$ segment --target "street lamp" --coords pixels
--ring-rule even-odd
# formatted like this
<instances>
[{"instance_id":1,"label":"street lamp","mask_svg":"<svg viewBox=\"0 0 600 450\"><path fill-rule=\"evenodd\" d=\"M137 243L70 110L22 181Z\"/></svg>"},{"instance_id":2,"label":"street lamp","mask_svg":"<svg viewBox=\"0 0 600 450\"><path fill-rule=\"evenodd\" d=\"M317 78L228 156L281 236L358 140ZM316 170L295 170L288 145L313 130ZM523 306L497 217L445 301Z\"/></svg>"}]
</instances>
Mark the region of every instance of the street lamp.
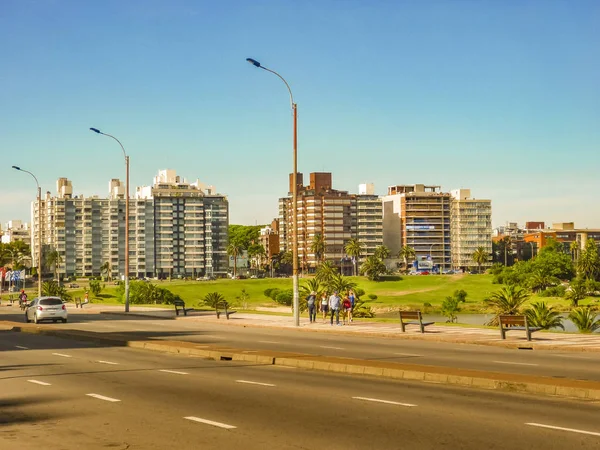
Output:
<instances>
[{"instance_id":1,"label":"street lamp","mask_svg":"<svg viewBox=\"0 0 600 450\"><path fill-rule=\"evenodd\" d=\"M38 181L37 177L33 173L23 169L17 166L12 166L13 169L27 173L33 177L36 183L37 187L38 217L38 252L37 256L38 264L38 298L42 296L42 221L41 194L41 188Z\"/></svg>"},{"instance_id":2,"label":"street lamp","mask_svg":"<svg viewBox=\"0 0 600 450\"><path fill-rule=\"evenodd\" d=\"M245 60L256 67L272 73L281 79L289 91L291 106L293 114L293 172L292 179L293 185L292 189L293 229L292 249L293 257L293 305L295 326L300 326L299 303L298 268L298 234L297 211L297 105L294 101L292 92L290 87L286 80L281 75L274 71L263 66L257 61L251 58Z\"/></svg>"},{"instance_id":3,"label":"street lamp","mask_svg":"<svg viewBox=\"0 0 600 450\"><path fill-rule=\"evenodd\" d=\"M90 130L98 134L107 136L115 140L120 146L123 152L126 168L126 185L125 208L125 280L125 312L129 312L129 157L126 153L122 143L115 137L109 134L101 132L99 129L94 128L90 128Z\"/></svg>"}]
</instances>

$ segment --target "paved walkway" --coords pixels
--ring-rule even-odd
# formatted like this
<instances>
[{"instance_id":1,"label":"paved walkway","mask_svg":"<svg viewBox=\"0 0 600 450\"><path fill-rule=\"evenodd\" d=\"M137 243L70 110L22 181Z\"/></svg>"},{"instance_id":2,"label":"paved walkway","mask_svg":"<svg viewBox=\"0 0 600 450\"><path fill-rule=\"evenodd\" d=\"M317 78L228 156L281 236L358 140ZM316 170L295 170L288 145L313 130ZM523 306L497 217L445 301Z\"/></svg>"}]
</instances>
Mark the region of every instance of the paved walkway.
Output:
<instances>
[{"instance_id":1,"label":"paved walkway","mask_svg":"<svg viewBox=\"0 0 600 450\"><path fill-rule=\"evenodd\" d=\"M321 332L352 335L359 335L444 342L487 345L515 348L525 348L569 351L600 352L600 333L588 334L540 331L533 334L533 341L527 342L524 331L515 331L507 333L507 340L502 340L498 329L469 327L452 325L433 325L426 327L426 333L421 334L417 326L409 326L403 334L398 323L382 322L366 322L358 320L349 325L331 326L329 320L324 323L320 318L312 325L305 316L301 318L300 327L295 327L293 317L262 314L237 313L228 320L217 318L213 312L190 313L187 317L179 316L177 320L217 323L230 326L243 326L294 329L305 332ZM129 314L168 319L175 319L173 310L137 307L132 307ZM95 312L125 314L122 306L114 307L99 305L91 305L82 312Z\"/></svg>"}]
</instances>

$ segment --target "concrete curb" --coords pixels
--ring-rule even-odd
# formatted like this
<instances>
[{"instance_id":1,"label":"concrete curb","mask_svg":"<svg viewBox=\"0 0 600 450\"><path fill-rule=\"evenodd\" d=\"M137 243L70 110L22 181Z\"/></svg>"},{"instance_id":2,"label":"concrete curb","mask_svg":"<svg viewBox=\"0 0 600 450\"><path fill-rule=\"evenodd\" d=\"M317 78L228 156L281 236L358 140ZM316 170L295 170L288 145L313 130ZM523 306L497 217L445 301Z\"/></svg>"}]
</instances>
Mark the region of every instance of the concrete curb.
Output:
<instances>
[{"instance_id":1,"label":"concrete curb","mask_svg":"<svg viewBox=\"0 0 600 450\"><path fill-rule=\"evenodd\" d=\"M102 333L74 330L56 330L33 325L12 326L12 331L58 337L141 349L199 357L221 361L240 361L264 365L275 365L355 375L372 376L391 379L440 383L473 388L548 395L589 400L600 400L600 382L570 379L558 379L549 377L481 371L475 370L380 361L371 361L349 358L317 356L298 353L269 351L256 351L210 345L200 345L192 342L151 340L131 340L122 335L102 336Z\"/></svg>"}]
</instances>

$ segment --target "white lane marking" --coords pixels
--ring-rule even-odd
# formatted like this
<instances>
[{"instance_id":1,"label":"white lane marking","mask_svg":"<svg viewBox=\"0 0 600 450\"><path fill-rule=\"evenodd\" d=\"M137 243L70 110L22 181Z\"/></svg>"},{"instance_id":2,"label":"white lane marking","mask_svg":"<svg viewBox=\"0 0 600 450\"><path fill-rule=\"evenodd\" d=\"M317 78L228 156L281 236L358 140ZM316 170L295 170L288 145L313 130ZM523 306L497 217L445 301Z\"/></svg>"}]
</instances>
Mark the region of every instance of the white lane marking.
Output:
<instances>
[{"instance_id":1,"label":"white lane marking","mask_svg":"<svg viewBox=\"0 0 600 450\"><path fill-rule=\"evenodd\" d=\"M107 361L101 360L97 360L99 361L95 361L102 364L115 365L119 365L119 363Z\"/></svg>"},{"instance_id":2,"label":"white lane marking","mask_svg":"<svg viewBox=\"0 0 600 450\"><path fill-rule=\"evenodd\" d=\"M163 369L162 370L158 370L161 372L174 374L185 375L190 374L187 372L171 370Z\"/></svg>"},{"instance_id":3,"label":"white lane marking","mask_svg":"<svg viewBox=\"0 0 600 450\"><path fill-rule=\"evenodd\" d=\"M600 436L600 432L594 432L588 431L569 428L560 427L542 424L536 423L524 423L527 425L536 427L552 429L562 431L566 431L576 433L596 436Z\"/></svg>"},{"instance_id":4,"label":"white lane marking","mask_svg":"<svg viewBox=\"0 0 600 450\"><path fill-rule=\"evenodd\" d=\"M414 407L418 405L413 404L403 403L385 400L372 398L358 397L351 397L354 399L368 401L382 403L396 405L410 407Z\"/></svg>"},{"instance_id":5,"label":"white lane marking","mask_svg":"<svg viewBox=\"0 0 600 450\"><path fill-rule=\"evenodd\" d=\"M233 429L238 428L235 426L226 424L209 420L196 417L192 416L184 417L184 419L185 419L218 427L226 429Z\"/></svg>"},{"instance_id":6,"label":"white lane marking","mask_svg":"<svg viewBox=\"0 0 600 450\"><path fill-rule=\"evenodd\" d=\"M272 387L273 387L277 386L275 384L256 382L244 380L236 380L237 383L241 383L257 385Z\"/></svg>"},{"instance_id":7,"label":"white lane marking","mask_svg":"<svg viewBox=\"0 0 600 450\"><path fill-rule=\"evenodd\" d=\"M28 382L44 386L49 386L52 384L44 382L36 380L27 380Z\"/></svg>"},{"instance_id":8,"label":"white lane marking","mask_svg":"<svg viewBox=\"0 0 600 450\"><path fill-rule=\"evenodd\" d=\"M86 394L86 396L88 396L102 400L112 402L120 402L121 400L108 397L97 394L91 393L90 394Z\"/></svg>"},{"instance_id":9,"label":"white lane marking","mask_svg":"<svg viewBox=\"0 0 600 450\"><path fill-rule=\"evenodd\" d=\"M409 353L394 353L394 355L402 356L415 357L421 357L424 355Z\"/></svg>"},{"instance_id":10,"label":"white lane marking","mask_svg":"<svg viewBox=\"0 0 600 450\"><path fill-rule=\"evenodd\" d=\"M27 347L23 346L15 345L15 348L21 349L25 350L26 349L30 349Z\"/></svg>"},{"instance_id":11,"label":"white lane marking","mask_svg":"<svg viewBox=\"0 0 600 450\"><path fill-rule=\"evenodd\" d=\"M64 354L58 353L52 353L52 355L68 358L70 358L73 356Z\"/></svg>"},{"instance_id":12,"label":"white lane marking","mask_svg":"<svg viewBox=\"0 0 600 450\"><path fill-rule=\"evenodd\" d=\"M516 362L504 361L492 361L492 362L500 364L520 365L525 366L539 366L539 364L527 363Z\"/></svg>"},{"instance_id":13,"label":"white lane marking","mask_svg":"<svg viewBox=\"0 0 600 450\"><path fill-rule=\"evenodd\" d=\"M280 342L276 341L257 341L260 343L278 344L280 344Z\"/></svg>"},{"instance_id":14,"label":"white lane marking","mask_svg":"<svg viewBox=\"0 0 600 450\"><path fill-rule=\"evenodd\" d=\"M553 356L569 358L577 359L590 360L597 360L597 358L586 357L573 355L554 354Z\"/></svg>"},{"instance_id":15,"label":"white lane marking","mask_svg":"<svg viewBox=\"0 0 600 450\"><path fill-rule=\"evenodd\" d=\"M343 350L344 350L344 348L331 346L318 346L321 348L326 349Z\"/></svg>"},{"instance_id":16,"label":"white lane marking","mask_svg":"<svg viewBox=\"0 0 600 450\"><path fill-rule=\"evenodd\" d=\"M259 351L257 351L242 351L242 353L255 353Z\"/></svg>"}]
</instances>

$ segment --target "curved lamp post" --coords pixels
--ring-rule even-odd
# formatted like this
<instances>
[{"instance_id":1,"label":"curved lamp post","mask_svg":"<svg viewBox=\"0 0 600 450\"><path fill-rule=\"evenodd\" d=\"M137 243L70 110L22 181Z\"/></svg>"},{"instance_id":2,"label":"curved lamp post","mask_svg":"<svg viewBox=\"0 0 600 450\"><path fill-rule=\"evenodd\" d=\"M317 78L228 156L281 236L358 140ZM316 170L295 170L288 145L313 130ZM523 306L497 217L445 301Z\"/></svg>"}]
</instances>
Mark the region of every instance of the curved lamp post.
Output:
<instances>
[{"instance_id":1,"label":"curved lamp post","mask_svg":"<svg viewBox=\"0 0 600 450\"><path fill-rule=\"evenodd\" d=\"M297 211L297 105L294 101L292 92L290 87L286 80L281 75L274 71L263 66L257 61L251 58L246 58L247 61L256 67L272 73L281 79L289 91L291 106L293 114L293 148L292 201L293 234L292 239L293 267L293 305L295 326L300 326L299 313L299 297L298 274L298 234Z\"/></svg>"},{"instance_id":2,"label":"curved lamp post","mask_svg":"<svg viewBox=\"0 0 600 450\"><path fill-rule=\"evenodd\" d=\"M125 268L124 272L125 282L125 312L129 312L129 157L126 153L122 143L115 137L109 134L101 132L98 128L90 128L91 131L114 139L121 147L125 161L126 169L126 185L125 208Z\"/></svg>"},{"instance_id":3,"label":"curved lamp post","mask_svg":"<svg viewBox=\"0 0 600 450\"><path fill-rule=\"evenodd\" d=\"M13 169L23 172L27 173L33 177L37 186L38 218L38 250L37 254L38 272L38 298L42 296L42 221L41 194L41 188L38 181L37 177L33 173L26 170L22 169L18 166L12 166Z\"/></svg>"}]
</instances>

